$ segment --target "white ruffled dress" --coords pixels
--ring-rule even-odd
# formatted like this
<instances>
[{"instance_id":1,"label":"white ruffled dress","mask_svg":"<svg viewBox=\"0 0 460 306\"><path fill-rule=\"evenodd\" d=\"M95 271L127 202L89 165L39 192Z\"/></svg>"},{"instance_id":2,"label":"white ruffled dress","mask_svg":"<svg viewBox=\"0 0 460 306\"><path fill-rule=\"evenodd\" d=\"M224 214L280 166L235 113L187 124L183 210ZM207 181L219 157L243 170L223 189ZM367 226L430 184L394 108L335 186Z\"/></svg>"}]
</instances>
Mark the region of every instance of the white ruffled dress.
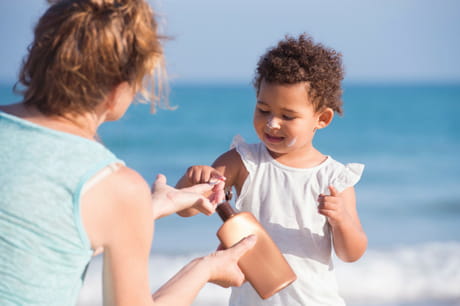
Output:
<instances>
[{"instance_id":1,"label":"white ruffled dress","mask_svg":"<svg viewBox=\"0 0 460 306\"><path fill-rule=\"evenodd\" d=\"M339 295L331 256L332 246L331 230L325 217L317 212L318 200L319 194L329 194L328 186L332 185L340 192L358 182L364 169L364 165L355 163L345 165L336 161L329 156L324 162L315 167L303 169L288 167L274 160L269 153L263 143L248 144L236 136L232 145L240 155L249 174L236 201L236 208L241 211L248 211L254 214L276 243L296 273L298 278L293 284L266 300L262 300L248 282L238 288L233 288L230 300L230 305L281 305L298 306L315 305L345 305L344 300Z\"/></svg>"}]
</instances>

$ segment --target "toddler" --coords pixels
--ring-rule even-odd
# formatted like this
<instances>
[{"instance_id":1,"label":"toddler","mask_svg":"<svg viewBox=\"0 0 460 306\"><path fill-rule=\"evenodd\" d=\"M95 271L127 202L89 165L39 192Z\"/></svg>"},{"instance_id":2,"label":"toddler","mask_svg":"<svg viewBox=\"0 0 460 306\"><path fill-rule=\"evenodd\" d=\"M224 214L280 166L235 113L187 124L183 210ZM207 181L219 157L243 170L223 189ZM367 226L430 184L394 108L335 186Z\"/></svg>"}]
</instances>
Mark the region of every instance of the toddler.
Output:
<instances>
[{"instance_id":1,"label":"toddler","mask_svg":"<svg viewBox=\"0 0 460 306\"><path fill-rule=\"evenodd\" d=\"M317 131L328 126L336 113L342 114L341 85L343 70L340 53L314 42L308 35L303 34L296 38L288 36L266 52L259 60L254 81L257 97L253 120L254 129L260 139L260 143L248 144L236 136L232 149L216 159L212 166L191 166L178 183L178 188L208 181L217 178L225 178L226 186L235 188L238 197L235 205L238 210L252 212L269 233L299 277L293 284L266 300L261 299L248 282L239 288L232 288L230 305L345 305L338 292L331 255L333 248L337 257L346 262L357 261L367 248L367 237L361 226L356 207L354 186L360 179L364 166L360 164L342 164L314 147L312 141ZM191 216L198 212L192 208L178 212L182 216Z\"/></svg>"}]
</instances>

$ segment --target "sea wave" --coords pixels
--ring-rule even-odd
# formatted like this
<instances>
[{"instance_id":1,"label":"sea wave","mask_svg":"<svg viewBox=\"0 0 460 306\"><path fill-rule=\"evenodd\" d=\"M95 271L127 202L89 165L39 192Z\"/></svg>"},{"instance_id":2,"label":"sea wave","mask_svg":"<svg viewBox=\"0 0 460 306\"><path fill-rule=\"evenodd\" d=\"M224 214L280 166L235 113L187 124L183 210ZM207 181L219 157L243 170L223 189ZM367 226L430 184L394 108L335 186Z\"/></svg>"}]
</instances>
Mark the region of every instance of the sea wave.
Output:
<instances>
[{"instance_id":1,"label":"sea wave","mask_svg":"<svg viewBox=\"0 0 460 306\"><path fill-rule=\"evenodd\" d=\"M345 263L335 260L339 288L348 305L460 305L460 241L436 242L401 246L384 249L371 249L358 261L354 263ZM152 255L150 273L152 292L158 288L198 254L186 254L174 256L158 255ZM101 258L97 257L89 268L86 280L80 295L78 306L86 306L101 305L102 293L100 276L102 267ZM208 283L200 293L193 305L198 306L212 306L226 305L231 290L223 288Z\"/></svg>"},{"instance_id":2,"label":"sea wave","mask_svg":"<svg viewBox=\"0 0 460 306\"><path fill-rule=\"evenodd\" d=\"M368 305L373 304L386 303L390 305L397 305L401 303L409 303L429 301L435 301L444 302L451 301L450 305L460 305L460 242L434 242L408 246L401 246L385 250L369 250L361 260L353 264L337 263L337 277L341 291L345 299L353 303Z\"/></svg>"}]
</instances>

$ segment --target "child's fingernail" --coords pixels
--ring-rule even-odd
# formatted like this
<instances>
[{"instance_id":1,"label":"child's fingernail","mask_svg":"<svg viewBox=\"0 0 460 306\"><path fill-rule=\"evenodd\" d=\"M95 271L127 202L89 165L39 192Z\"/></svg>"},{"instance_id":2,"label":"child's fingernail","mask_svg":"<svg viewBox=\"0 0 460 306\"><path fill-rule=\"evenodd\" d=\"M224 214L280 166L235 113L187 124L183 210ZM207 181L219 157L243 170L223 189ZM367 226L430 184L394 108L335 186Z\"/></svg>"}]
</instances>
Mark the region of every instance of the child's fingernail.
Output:
<instances>
[{"instance_id":1,"label":"child's fingernail","mask_svg":"<svg viewBox=\"0 0 460 306\"><path fill-rule=\"evenodd\" d=\"M219 183L220 182L225 182L226 178L224 177L214 177L210 179L208 183L208 184L213 185L215 185Z\"/></svg>"}]
</instances>

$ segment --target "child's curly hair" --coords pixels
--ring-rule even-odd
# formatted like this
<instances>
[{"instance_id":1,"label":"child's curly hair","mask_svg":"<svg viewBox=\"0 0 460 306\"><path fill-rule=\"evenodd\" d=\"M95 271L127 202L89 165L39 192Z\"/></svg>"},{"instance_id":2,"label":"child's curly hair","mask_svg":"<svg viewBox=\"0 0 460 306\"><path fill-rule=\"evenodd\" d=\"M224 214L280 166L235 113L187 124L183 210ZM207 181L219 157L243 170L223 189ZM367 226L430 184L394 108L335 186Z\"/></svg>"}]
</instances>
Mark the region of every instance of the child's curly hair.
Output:
<instances>
[{"instance_id":1,"label":"child's curly hair","mask_svg":"<svg viewBox=\"0 0 460 306\"><path fill-rule=\"evenodd\" d=\"M321 44L315 44L310 36L304 33L296 39L288 35L274 47L269 49L260 59L257 65L256 71L253 83L258 93L261 84L264 79L267 83L289 84L293 84L306 81L308 94L311 99L316 111L329 107L339 114L343 114L342 105L342 95L341 82L343 79L344 70L342 65L341 54L332 49L326 47Z\"/></svg>"}]
</instances>

